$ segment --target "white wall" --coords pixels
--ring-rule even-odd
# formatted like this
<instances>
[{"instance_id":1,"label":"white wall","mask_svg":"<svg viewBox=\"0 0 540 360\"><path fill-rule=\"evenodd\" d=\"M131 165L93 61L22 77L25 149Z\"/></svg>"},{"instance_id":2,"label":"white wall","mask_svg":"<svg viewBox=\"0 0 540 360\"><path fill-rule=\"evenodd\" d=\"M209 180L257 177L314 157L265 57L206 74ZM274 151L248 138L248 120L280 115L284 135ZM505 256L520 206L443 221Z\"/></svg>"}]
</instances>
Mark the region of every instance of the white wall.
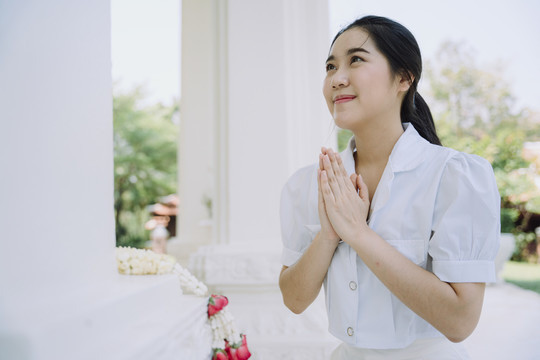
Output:
<instances>
[{"instance_id":1,"label":"white wall","mask_svg":"<svg viewBox=\"0 0 540 360\"><path fill-rule=\"evenodd\" d=\"M235 0L229 1L228 18L229 29L228 40L228 90L229 98L228 115L229 129L228 158L230 237L232 242L258 242L262 244L272 243L280 248L279 202L281 189L289 175L300 167L316 162L320 148L330 137L331 121L322 94L322 84L328 44L328 18L326 1L261 1Z\"/></svg>"},{"instance_id":2,"label":"white wall","mask_svg":"<svg viewBox=\"0 0 540 360\"><path fill-rule=\"evenodd\" d=\"M180 147L180 219L178 231L182 240L202 245L209 242L225 244L238 243L269 244L276 249L280 247L279 205L280 191L286 180L296 169L317 161L321 145L335 145L335 135L332 131L333 125L322 95L324 67L329 44L328 27L328 6L325 0L310 1L184 0L182 29L182 114ZM204 234L198 224L205 215L201 200L205 192L213 197L214 205L214 231Z\"/></svg>"},{"instance_id":3,"label":"white wall","mask_svg":"<svg viewBox=\"0 0 540 360\"><path fill-rule=\"evenodd\" d=\"M110 46L110 12L108 0L84 1L57 0L51 1L24 0L20 1L2 1L0 5L0 171L0 329L16 328L41 309L65 313L75 306L70 299L80 292L98 284L104 277L115 273L114 250L112 112Z\"/></svg>"},{"instance_id":4,"label":"white wall","mask_svg":"<svg viewBox=\"0 0 540 360\"><path fill-rule=\"evenodd\" d=\"M211 229L201 225L201 221L209 219L209 213L203 201L204 197L215 197L214 177L216 163L214 159L216 146L213 133L218 109L218 90L215 83L219 71L216 64L217 42L216 38L217 30L215 9L209 0L187 0L182 2L182 93L180 109L181 115L178 165L179 171L179 195L180 205L177 234L183 243L195 242L200 245L211 241ZM180 258L185 249L181 248L175 255Z\"/></svg>"}]
</instances>

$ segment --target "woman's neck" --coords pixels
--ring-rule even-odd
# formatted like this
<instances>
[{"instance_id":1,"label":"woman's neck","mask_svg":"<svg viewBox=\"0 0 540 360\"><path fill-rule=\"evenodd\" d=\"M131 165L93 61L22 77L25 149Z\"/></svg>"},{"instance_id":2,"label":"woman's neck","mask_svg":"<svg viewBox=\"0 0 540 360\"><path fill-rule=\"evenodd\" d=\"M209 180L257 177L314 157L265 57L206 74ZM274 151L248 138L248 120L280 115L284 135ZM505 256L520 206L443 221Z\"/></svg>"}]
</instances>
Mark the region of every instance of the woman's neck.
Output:
<instances>
[{"instance_id":1,"label":"woman's neck","mask_svg":"<svg viewBox=\"0 0 540 360\"><path fill-rule=\"evenodd\" d=\"M382 126L380 122L372 126L365 126L360 130L353 132L354 134L357 152L356 153L356 169L362 167L381 166L385 166L392 151L394 146L404 131L401 122L394 121Z\"/></svg>"}]
</instances>

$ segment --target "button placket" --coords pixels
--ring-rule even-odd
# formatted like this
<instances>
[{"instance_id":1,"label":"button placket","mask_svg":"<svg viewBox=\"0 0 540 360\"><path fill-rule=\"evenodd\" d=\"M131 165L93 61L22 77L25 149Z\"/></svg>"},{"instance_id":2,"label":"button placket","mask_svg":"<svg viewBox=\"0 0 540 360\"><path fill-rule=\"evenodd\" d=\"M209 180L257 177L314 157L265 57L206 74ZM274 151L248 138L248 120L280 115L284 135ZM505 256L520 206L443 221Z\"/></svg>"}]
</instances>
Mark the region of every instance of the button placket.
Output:
<instances>
[{"instance_id":1,"label":"button placket","mask_svg":"<svg viewBox=\"0 0 540 360\"><path fill-rule=\"evenodd\" d=\"M357 263L357 255L356 251L349 246L349 262L347 265L349 276L349 280L348 284L350 291L351 291L347 297L350 302L350 309L353 310L348 313L348 325L353 325L346 328L346 332L349 337L353 338L355 332L354 329L357 324L358 302L358 290L357 270L358 272Z\"/></svg>"}]
</instances>

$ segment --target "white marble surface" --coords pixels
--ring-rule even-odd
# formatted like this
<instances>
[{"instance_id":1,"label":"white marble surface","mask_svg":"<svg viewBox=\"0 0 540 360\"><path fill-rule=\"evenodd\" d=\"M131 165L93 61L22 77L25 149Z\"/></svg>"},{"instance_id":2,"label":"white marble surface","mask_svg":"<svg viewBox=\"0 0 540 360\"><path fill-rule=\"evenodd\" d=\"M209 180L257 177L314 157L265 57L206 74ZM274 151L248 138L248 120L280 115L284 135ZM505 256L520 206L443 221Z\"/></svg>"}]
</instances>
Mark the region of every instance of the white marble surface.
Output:
<instances>
[{"instance_id":1,"label":"white marble surface","mask_svg":"<svg viewBox=\"0 0 540 360\"><path fill-rule=\"evenodd\" d=\"M230 302L229 306L236 319L239 329L247 333L249 347L254 360L272 360L276 359L283 360L325 360L329 359L331 352L340 343L327 331L328 325L323 293L300 315L295 315L283 305L281 294L276 286L275 291L270 291L246 293L234 293L229 296Z\"/></svg>"},{"instance_id":2,"label":"white marble surface","mask_svg":"<svg viewBox=\"0 0 540 360\"><path fill-rule=\"evenodd\" d=\"M506 283L500 283L496 285L491 285L486 288L483 311L478 326L471 336L465 340L465 345L473 360L506 360L510 359L531 360L540 360L540 295L532 291L522 289L514 285Z\"/></svg>"},{"instance_id":3,"label":"white marble surface","mask_svg":"<svg viewBox=\"0 0 540 360\"><path fill-rule=\"evenodd\" d=\"M181 293L179 282L175 275L145 276L125 276L119 275L100 287L81 292L65 301L59 300L57 304L22 304L28 311L24 318L19 317L16 323L9 327L0 327L0 359L26 359L30 360L53 359L61 360L76 359L82 360L107 359L115 360L130 359L158 359L162 360L191 359L206 360L210 357L211 337L210 329L206 323L207 299Z\"/></svg>"}]
</instances>

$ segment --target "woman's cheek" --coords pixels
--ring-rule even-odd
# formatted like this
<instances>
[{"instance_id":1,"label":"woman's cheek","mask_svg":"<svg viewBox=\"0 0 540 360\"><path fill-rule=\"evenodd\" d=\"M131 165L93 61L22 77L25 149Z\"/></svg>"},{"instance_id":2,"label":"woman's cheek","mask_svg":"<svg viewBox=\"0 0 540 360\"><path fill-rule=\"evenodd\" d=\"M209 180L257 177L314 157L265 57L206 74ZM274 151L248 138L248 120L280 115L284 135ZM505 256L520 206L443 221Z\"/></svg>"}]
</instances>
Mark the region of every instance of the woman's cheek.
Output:
<instances>
[{"instance_id":1,"label":"woman's cheek","mask_svg":"<svg viewBox=\"0 0 540 360\"><path fill-rule=\"evenodd\" d=\"M333 102L331 98L331 94L330 96L324 91L323 90L323 95L324 95L329 112L333 115L334 106Z\"/></svg>"}]
</instances>

